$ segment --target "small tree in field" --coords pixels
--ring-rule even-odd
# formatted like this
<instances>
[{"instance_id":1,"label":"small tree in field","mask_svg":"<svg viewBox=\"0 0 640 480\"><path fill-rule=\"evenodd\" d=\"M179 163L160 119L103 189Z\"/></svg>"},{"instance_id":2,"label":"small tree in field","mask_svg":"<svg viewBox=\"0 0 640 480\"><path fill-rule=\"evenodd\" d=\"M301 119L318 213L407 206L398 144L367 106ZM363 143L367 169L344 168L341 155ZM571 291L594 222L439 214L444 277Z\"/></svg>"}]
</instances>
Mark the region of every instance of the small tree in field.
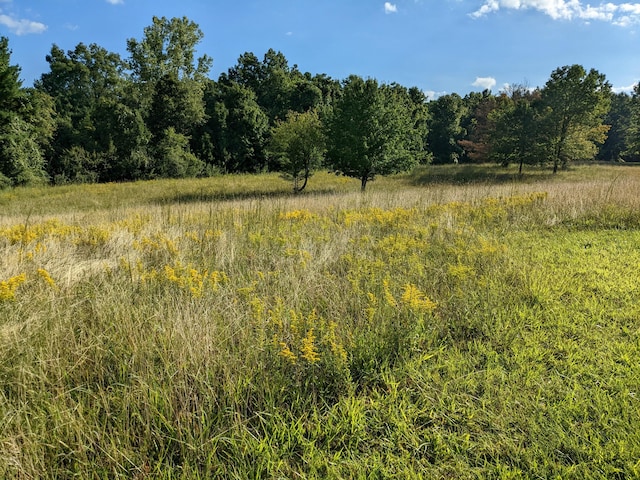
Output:
<instances>
[{"instance_id":1,"label":"small tree in field","mask_svg":"<svg viewBox=\"0 0 640 480\"><path fill-rule=\"evenodd\" d=\"M505 167L512 163L519 163L519 174L522 174L524 164L532 165L540 162L542 145L544 143L540 126L540 92L536 90L532 92L525 86L515 86L510 88L510 96L505 95L501 97L501 103L490 113L489 118L493 127L488 136L490 142L489 157Z\"/></svg>"},{"instance_id":2,"label":"small tree in field","mask_svg":"<svg viewBox=\"0 0 640 480\"><path fill-rule=\"evenodd\" d=\"M306 186L309 178L315 169L320 168L326 149L322 123L316 110L312 110L303 113L289 112L284 121L277 121L272 130L271 140L268 149L270 154L278 160L284 173L291 176L293 180L293 189L295 193L301 192Z\"/></svg>"},{"instance_id":3,"label":"small tree in field","mask_svg":"<svg viewBox=\"0 0 640 480\"><path fill-rule=\"evenodd\" d=\"M353 74L344 83L343 95L336 102L329 124L329 142L328 155L334 170L347 176L361 179L361 190L365 190L367 182L374 179L376 175L384 175L406 171L417 163L415 152L416 138L417 133L412 124L411 110L406 103L406 98L401 95L398 90L385 85L379 86L376 80L370 79L365 80Z\"/></svg>"},{"instance_id":4,"label":"small tree in field","mask_svg":"<svg viewBox=\"0 0 640 480\"><path fill-rule=\"evenodd\" d=\"M588 72L580 65L560 67L554 71L541 92L543 105L546 109L545 113L544 126L548 151L547 155L553 166L553 172L556 173L559 167L565 167L571 158L594 158L596 151L596 145L605 141L608 127L603 124L603 118L610 108L610 97L611 87L604 75L593 69Z\"/></svg>"}]
</instances>

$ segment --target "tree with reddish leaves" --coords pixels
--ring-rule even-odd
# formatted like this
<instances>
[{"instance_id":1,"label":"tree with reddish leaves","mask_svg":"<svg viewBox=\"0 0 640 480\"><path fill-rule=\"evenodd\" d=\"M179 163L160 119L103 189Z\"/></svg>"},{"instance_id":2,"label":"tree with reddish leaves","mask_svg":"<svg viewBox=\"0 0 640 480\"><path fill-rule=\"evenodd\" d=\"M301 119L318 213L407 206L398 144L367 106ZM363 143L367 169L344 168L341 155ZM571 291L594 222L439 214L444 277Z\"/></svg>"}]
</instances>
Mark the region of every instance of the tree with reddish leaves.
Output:
<instances>
[{"instance_id":1,"label":"tree with reddish leaves","mask_svg":"<svg viewBox=\"0 0 640 480\"><path fill-rule=\"evenodd\" d=\"M504 94L497 97L490 94L490 91L486 90L480 94L480 98L476 101L471 113L470 119L466 128L467 134L465 138L458 141L458 145L464 150L463 158L467 161L474 163L482 163L490 160L491 140L491 135L495 127L494 123L490 117L491 113L502 103L509 101Z\"/></svg>"}]
</instances>

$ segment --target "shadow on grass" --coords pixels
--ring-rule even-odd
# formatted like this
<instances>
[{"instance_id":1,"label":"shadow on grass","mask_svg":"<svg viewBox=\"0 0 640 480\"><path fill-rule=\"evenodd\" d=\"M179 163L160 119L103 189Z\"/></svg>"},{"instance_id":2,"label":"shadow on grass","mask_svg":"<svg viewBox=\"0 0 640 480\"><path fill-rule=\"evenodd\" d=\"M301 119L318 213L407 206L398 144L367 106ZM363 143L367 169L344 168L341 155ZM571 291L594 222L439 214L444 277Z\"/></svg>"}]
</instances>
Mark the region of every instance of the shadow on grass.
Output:
<instances>
[{"instance_id":1,"label":"shadow on grass","mask_svg":"<svg viewBox=\"0 0 640 480\"><path fill-rule=\"evenodd\" d=\"M515 166L505 168L500 166L494 165L459 164L457 165L435 165L416 168L411 175L407 176L407 181L411 184L417 186L437 184L450 184L459 185L479 183L490 184L519 183L529 183L547 181L553 177L553 173L546 169L530 167L521 174Z\"/></svg>"},{"instance_id":2,"label":"shadow on grass","mask_svg":"<svg viewBox=\"0 0 640 480\"><path fill-rule=\"evenodd\" d=\"M219 203L250 200L270 200L286 198L299 198L312 195L314 196L331 195L342 192L338 189L326 188L324 189L316 189L295 193L290 190L249 189L245 191L218 191L204 190L197 192L182 192L178 191L166 192L161 196L150 199L149 204L158 205L167 205L179 203L205 203L212 202Z\"/></svg>"}]
</instances>

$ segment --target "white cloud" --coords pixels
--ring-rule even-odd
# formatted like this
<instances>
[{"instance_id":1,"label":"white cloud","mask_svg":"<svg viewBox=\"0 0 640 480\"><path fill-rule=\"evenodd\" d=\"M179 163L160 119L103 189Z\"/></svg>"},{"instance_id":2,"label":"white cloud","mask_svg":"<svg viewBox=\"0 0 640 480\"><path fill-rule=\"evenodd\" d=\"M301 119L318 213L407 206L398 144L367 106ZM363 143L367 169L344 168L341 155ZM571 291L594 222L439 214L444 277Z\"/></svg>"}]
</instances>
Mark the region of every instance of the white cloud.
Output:
<instances>
[{"instance_id":1,"label":"white cloud","mask_svg":"<svg viewBox=\"0 0 640 480\"><path fill-rule=\"evenodd\" d=\"M640 23L640 3L624 3L620 4L610 3L602 3L596 6L585 4L580 0L485 0L484 4L477 10L469 15L474 18L479 18L501 9L508 10L523 10L532 9L541 12L555 20L567 20L580 19L588 22L594 20L607 22L621 26L627 26Z\"/></svg>"},{"instance_id":2,"label":"white cloud","mask_svg":"<svg viewBox=\"0 0 640 480\"><path fill-rule=\"evenodd\" d=\"M496 79L492 77L477 77L475 81L472 84L472 86L479 87L490 90L491 89L497 84Z\"/></svg>"},{"instance_id":3,"label":"white cloud","mask_svg":"<svg viewBox=\"0 0 640 480\"><path fill-rule=\"evenodd\" d=\"M385 2L384 7L385 13L388 14L397 13L397 5L393 4L389 2Z\"/></svg>"},{"instance_id":4,"label":"white cloud","mask_svg":"<svg viewBox=\"0 0 640 480\"><path fill-rule=\"evenodd\" d=\"M48 28L45 24L38 22L22 19L19 20L4 14L0 14L0 24L6 26L10 30L17 35L34 34L42 33Z\"/></svg>"},{"instance_id":5,"label":"white cloud","mask_svg":"<svg viewBox=\"0 0 640 480\"><path fill-rule=\"evenodd\" d=\"M113 5L124 4L124 0L105 0L109 3Z\"/></svg>"},{"instance_id":6,"label":"white cloud","mask_svg":"<svg viewBox=\"0 0 640 480\"><path fill-rule=\"evenodd\" d=\"M613 87L612 90L615 93L631 93L636 85L638 84L636 83L635 83L628 86L618 87Z\"/></svg>"},{"instance_id":7,"label":"white cloud","mask_svg":"<svg viewBox=\"0 0 640 480\"><path fill-rule=\"evenodd\" d=\"M437 92L433 90L423 90L423 92L427 100L427 101L431 101L436 100L440 97L445 95L448 93L445 91Z\"/></svg>"}]
</instances>

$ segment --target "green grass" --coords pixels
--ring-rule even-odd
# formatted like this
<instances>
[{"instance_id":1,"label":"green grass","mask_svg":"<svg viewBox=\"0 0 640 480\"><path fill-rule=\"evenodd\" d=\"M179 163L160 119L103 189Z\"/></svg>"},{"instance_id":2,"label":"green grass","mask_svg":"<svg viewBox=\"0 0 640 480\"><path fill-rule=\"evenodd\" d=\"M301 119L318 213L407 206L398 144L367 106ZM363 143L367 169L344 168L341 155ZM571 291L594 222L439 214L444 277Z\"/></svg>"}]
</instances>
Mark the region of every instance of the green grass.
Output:
<instances>
[{"instance_id":1,"label":"green grass","mask_svg":"<svg viewBox=\"0 0 640 480\"><path fill-rule=\"evenodd\" d=\"M0 206L4 215L21 214L47 214L67 212L85 212L141 206L171 205L177 203L218 202L290 196L292 191L291 182L278 174L246 175L227 175L200 179L144 181L124 183L93 184L23 188L0 191ZM344 192L351 185L355 185L358 181L321 172L313 176L308 189L308 193L323 193L328 194Z\"/></svg>"},{"instance_id":2,"label":"green grass","mask_svg":"<svg viewBox=\"0 0 640 480\"><path fill-rule=\"evenodd\" d=\"M460 181L459 169L434 167L432 172L378 179L363 196L358 183L321 173L313 177L308 194L293 196L288 183L275 176L243 177L17 190L1 193L0 252L0 478L539 478L600 479L640 477L640 307L637 274L640 263L639 173L632 167L580 167L550 178L496 180L492 168L469 167L473 181Z\"/></svg>"}]
</instances>

